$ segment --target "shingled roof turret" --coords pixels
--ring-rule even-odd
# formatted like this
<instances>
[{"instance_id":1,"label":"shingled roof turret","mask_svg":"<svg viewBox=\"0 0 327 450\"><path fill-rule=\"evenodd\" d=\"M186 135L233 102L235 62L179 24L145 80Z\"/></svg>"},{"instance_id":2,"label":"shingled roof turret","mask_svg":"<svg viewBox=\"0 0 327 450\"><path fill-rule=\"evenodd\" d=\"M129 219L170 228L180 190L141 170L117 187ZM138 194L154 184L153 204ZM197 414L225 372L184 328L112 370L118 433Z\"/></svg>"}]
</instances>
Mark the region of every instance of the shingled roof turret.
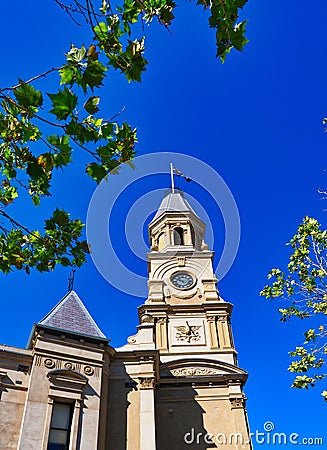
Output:
<instances>
[{"instance_id":1,"label":"shingled roof turret","mask_svg":"<svg viewBox=\"0 0 327 450\"><path fill-rule=\"evenodd\" d=\"M105 335L101 331L79 297L75 291L71 290L60 301L38 324L45 326L72 332L95 337L105 338Z\"/></svg>"}]
</instances>

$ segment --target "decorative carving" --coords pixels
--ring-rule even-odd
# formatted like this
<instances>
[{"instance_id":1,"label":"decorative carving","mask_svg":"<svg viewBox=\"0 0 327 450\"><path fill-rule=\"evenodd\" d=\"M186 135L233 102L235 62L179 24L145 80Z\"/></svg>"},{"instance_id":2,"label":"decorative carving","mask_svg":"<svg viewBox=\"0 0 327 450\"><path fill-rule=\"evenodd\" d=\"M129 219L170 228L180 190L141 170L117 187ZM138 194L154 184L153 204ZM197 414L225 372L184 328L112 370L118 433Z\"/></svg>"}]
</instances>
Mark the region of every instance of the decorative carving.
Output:
<instances>
[{"instance_id":1,"label":"decorative carving","mask_svg":"<svg viewBox=\"0 0 327 450\"><path fill-rule=\"evenodd\" d=\"M45 358L44 365L48 368L53 368L55 366L55 362L52 359L48 358L46 360Z\"/></svg>"},{"instance_id":2,"label":"decorative carving","mask_svg":"<svg viewBox=\"0 0 327 450\"><path fill-rule=\"evenodd\" d=\"M172 375L177 376L203 376L216 375L220 373L219 370L211 368L193 367L185 367L187 368L172 369L171 371Z\"/></svg>"},{"instance_id":3,"label":"decorative carving","mask_svg":"<svg viewBox=\"0 0 327 450\"><path fill-rule=\"evenodd\" d=\"M127 341L129 342L127 343L134 344L136 343L136 337L134 336L129 336L131 337L128 337Z\"/></svg>"},{"instance_id":4,"label":"decorative carving","mask_svg":"<svg viewBox=\"0 0 327 450\"><path fill-rule=\"evenodd\" d=\"M177 257L177 265L183 267L185 266L185 260L186 260L184 256L180 257Z\"/></svg>"},{"instance_id":5,"label":"decorative carving","mask_svg":"<svg viewBox=\"0 0 327 450\"><path fill-rule=\"evenodd\" d=\"M207 316L208 321L215 321L216 317L217 316Z\"/></svg>"},{"instance_id":6,"label":"decorative carving","mask_svg":"<svg viewBox=\"0 0 327 450\"><path fill-rule=\"evenodd\" d=\"M62 368L63 360L59 359L57 359L56 363L56 367L57 369L61 369Z\"/></svg>"},{"instance_id":7,"label":"decorative carving","mask_svg":"<svg viewBox=\"0 0 327 450\"><path fill-rule=\"evenodd\" d=\"M90 366L85 366L84 369L83 368L85 374L89 376L92 376L94 373L94 369Z\"/></svg>"},{"instance_id":8,"label":"decorative carving","mask_svg":"<svg viewBox=\"0 0 327 450\"><path fill-rule=\"evenodd\" d=\"M153 378L144 377L140 377L139 379L140 385L140 389L154 389L155 385L155 379Z\"/></svg>"},{"instance_id":9,"label":"decorative carving","mask_svg":"<svg viewBox=\"0 0 327 450\"><path fill-rule=\"evenodd\" d=\"M224 322L227 321L228 318L227 315L221 315L217 316L217 318L220 322Z\"/></svg>"},{"instance_id":10,"label":"decorative carving","mask_svg":"<svg viewBox=\"0 0 327 450\"><path fill-rule=\"evenodd\" d=\"M149 315L147 314L145 314L141 316L141 323L149 323L153 322L153 318Z\"/></svg>"},{"instance_id":11,"label":"decorative carving","mask_svg":"<svg viewBox=\"0 0 327 450\"><path fill-rule=\"evenodd\" d=\"M189 343L199 341L201 338L199 331L198 331L201 327L201 325L189 325L188 321L186 321L186 325L173 327L177 329L176 336L177 341L184 341Z\"/></svg>"},{"instance_id":12,"label":"decorative carving","mask_svg":"<svg viewBox=\"0 0 327 450\"><path fill-rule=\"evenodd\" d=\"M166 317L159 317L157 320L158 323L161 323L165 324L167 320Z\"/></svg>"},{"instance_id":13,"label":"decorative carving","mask_svg":"<svg viewBox=\"0 0 327 450\"><path fill-rule=\"evenodd\" d=\"M232 408L243 408L244 401L243 398L234 398L230 399L230 400Z\"/></svg>"},{"instance_id":14,"label":"decorative carving","mask_svg":"<svg viewBox=\"0 0 327 450\"><path fill-rule=\"evenodd\" d=\"M74 370L74 365L72 363L68 362L67 361L64 365L65 369L70 370Z\"/></svg>"}]
</instances>

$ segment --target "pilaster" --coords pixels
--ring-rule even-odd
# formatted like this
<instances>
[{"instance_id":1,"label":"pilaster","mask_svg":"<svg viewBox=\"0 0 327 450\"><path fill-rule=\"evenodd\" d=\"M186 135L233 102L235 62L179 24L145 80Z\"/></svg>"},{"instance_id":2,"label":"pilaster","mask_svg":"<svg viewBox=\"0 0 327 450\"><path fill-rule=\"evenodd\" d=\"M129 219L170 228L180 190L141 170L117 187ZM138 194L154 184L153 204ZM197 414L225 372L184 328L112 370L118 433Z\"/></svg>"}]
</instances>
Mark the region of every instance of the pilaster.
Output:
<instances>
[{"instance_id":1,"label":"pilaster","mask_svg":"<svg viewBox=\"0 0 327 450\"><path fill-rule=\"evenodd\" d=\"M218 350L219 348L219 344L217 328L216 320L216 316L208 316L207 318L209 333L210 344L210 348L213 350Z\"/></svg>"},{"instance_id":2,"label":"pilaster","mask_svg":"<svg viewBox=\"0 0 327 450\"><path fill-rule=\"evenodd\" d=\"M168 350L168 346L167 325L167 317L158 317L157 321L156 322L156 347L161 350L163 351L167 351Z\"/></svg>"},{"instance_id":3,"label":"pilaster","mask_svg":"<svg viewBox=\"0 0 327 450\"><path fill-rule=\"evenodd\" d=\"M153 377L139 377L140 395L140 449L145 450L156 450L156 442L155 437L156 433L155 418L155 404L154 393L155 381Z\"/></svg>"}]
</instances>

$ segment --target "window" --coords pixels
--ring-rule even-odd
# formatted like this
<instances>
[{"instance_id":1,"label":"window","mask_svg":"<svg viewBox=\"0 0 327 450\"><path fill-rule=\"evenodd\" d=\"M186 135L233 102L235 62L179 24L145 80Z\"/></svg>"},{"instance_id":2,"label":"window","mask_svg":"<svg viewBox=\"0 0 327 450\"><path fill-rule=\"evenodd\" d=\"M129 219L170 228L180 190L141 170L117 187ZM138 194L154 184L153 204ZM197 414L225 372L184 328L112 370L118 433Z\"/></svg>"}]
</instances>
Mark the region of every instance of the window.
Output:
<instances>
[{"instance_id":1,"label":"window","mask_svg":"<svg viewBox=\"0 0 327 450\"><path fill-rule=\"evenodd\" d=\"M49 437L48 446L48 450L68 450L69 446L70 428L71 428L72 412L73 411L72 404L66 403L54 402L53 407L51 420Z\"/></svg>"},{"instance_id":2,"label":"window","mask_svg":"<svg viewBox=\"0 0 327 450\"><path fill-rule=\"evenodd\" d=\"M183 230L181 227L176 227L178 228L174 228L174 245L184 245L184 241Z\"/></svg>"}]
</instances>

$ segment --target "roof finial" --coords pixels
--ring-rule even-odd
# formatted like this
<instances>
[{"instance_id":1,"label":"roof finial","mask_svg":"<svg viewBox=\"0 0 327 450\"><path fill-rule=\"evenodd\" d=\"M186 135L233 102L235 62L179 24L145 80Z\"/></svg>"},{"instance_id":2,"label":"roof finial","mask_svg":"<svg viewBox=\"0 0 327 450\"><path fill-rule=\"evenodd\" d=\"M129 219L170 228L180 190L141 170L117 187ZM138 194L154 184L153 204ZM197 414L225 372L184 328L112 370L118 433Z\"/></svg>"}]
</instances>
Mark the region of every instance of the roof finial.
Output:
<instances>
[{"instance_id":1,"label":"roof finial","mask_svg":"<svg viewBox=\"0 0 327 450\"><path fill-rule=\"evenodd\" d=\"M74 281L76 269L77 268L73 267L70 273L68 280L68 292L72 291L74 286Z\"/></svg>"},{"instance_id":2,"label":"roof finial","mask_svg":"<svg viewBox=\"0 0 327 450\"><path fill-rule=\"evenodd\" d=\"M174 173L173 163L170 163L171 180L171 192L174 193L174 176L173 171Z\"/></svg>"}]
</instances>

